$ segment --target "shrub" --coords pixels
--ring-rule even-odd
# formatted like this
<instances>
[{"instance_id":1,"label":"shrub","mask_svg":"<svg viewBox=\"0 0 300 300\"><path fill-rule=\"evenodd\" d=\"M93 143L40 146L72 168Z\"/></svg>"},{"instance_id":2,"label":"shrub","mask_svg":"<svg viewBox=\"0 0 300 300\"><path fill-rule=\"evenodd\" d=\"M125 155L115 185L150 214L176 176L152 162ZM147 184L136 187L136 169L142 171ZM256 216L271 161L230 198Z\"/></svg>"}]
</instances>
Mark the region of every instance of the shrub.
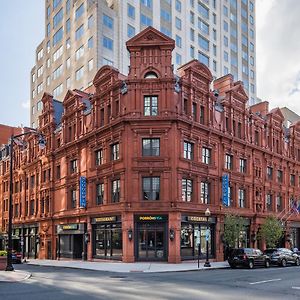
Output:
<instances>
[{"instance_id":1,"label":"shrub","mask_svg":"<svg viewBox=\"0 0 300 300\"><path fill-rule=\"evenodd\" d=\"M7 256L7 251L3 250L0 250L0 256Z\"/></svg>"}]
</instances>

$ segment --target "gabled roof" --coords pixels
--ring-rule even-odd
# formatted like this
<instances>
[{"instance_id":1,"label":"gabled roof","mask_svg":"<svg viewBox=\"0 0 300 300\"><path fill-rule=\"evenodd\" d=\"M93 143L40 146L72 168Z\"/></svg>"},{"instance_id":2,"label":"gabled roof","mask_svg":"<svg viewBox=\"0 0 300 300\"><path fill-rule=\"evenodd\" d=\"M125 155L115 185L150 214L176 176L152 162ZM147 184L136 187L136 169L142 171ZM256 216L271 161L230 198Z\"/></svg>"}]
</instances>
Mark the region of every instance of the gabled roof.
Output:
<instances>
[{"instance_id":1,"label":"gabled roof","mask_svg":"<svg viewBox=\"0 0 300 300\"><path fill-rule=\"evenodd\" d=\"M98 83L104 78L107 76L111 76L111 74L119 74L119 70L113 67L108 65L104 65L98 70L93 80L93 84L96 88L99 84Z\"/></svg>"},{"instance_id":2,"label":"gabled roof","mask_svg":"<svg viewBox=\"0 0 300 300\"><path fill-rule=\"evenodd\" d=\"M173 50L175 47L175 41L169 37L151 26L149 26L138 34L126 42L127 50L128 48L129 52L132 47L144 47L165 46L170 48Z\"/></svg>"},{"instance_id":3,"label":"gabled roof","mask_svg":"<svg viewBox=\"0 0 300 300\"><path fill-rule=\"evenodd\" d=\"M191 69L194 71L199 73L206 78L211 82L213 79L213 77L208 67L204 64L200 62L196 59L194 59L178 68L179 73L183 76L182 72L184 72L189 69Z\"/></svg>"},{"instance_id":4,"label":"gabled roof","mask_svg":"<svg viewBox=\"0 0 300 300\"><path fill-rule=\"evenodd\" d=\"M272 114L273 115L277 115L280 119L284 120L284 117L281 111L277 106L276 108L272 109L268 114L268 115Z\"/></svg>"},{"instance_id":5,"label":"gabled roof","mask_svg":"<svg viewBox=\"0 0 300 300\"><path fill-rule=\"evenodd\" d=\"M240 81L236 81L238 82L235 82L233 87L229 90L234 91L241 94L244 97L248 99L248 97L247 93L246 93L242 82Z\"/></svg>"}]
</instances>

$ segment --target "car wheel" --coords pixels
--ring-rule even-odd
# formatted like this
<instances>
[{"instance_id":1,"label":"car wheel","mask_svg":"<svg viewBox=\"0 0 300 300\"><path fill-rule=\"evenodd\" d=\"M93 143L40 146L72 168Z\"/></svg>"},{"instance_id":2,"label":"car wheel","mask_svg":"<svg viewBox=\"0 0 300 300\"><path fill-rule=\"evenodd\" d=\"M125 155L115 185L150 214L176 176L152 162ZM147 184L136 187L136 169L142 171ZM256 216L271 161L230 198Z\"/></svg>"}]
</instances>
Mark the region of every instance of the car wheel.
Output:
<instances>
[{"instance_id":1,"label":"car wheel","mask_svg":"<svg viewBox=\"0 0 300 300\"><path fill-rule=\"evenodd\" d=\"M232 269L235 269L236 267L237 266L233 264L229 264Z\"/></svg>"},{"instance_id":2,"label":"car wheel","mask_svg":"<svg viewBox=\"0 0 300 300\"><path fill-rule=\"evenodd\" d=\"M265 267L268 268L270 267L270 262L271 261L267 260L265 262Z\"/></svg>"},{"instance_id":3,"label":"car wheel","mask_svg":"<svg viewBox=\"0 0 300 300\"><path fill-rule=\"evenodd\" d=\"M286 267L287 263L285 259L282 259L281 264L282 267Z\"/></svg>"},{"instance_id":4,"label":"car wheel","mask_svg":"<svg viewBox=\"0 0 300 300\"><path fill-rule=\"evenodd\" d=\"M300 265L300 261L297 257L295 264L297 266L299 266Z\"/></svg>"},{"instance_id":5,"label":"car wheel","mask_svg":"<svg viewBox=\"0 0 300 300\"><path fill-rule=\"evenodd\" d=\"M254 265L253 261L251 259L248 264L249 269L253 269Z\"/></svg>"}]
</instances>

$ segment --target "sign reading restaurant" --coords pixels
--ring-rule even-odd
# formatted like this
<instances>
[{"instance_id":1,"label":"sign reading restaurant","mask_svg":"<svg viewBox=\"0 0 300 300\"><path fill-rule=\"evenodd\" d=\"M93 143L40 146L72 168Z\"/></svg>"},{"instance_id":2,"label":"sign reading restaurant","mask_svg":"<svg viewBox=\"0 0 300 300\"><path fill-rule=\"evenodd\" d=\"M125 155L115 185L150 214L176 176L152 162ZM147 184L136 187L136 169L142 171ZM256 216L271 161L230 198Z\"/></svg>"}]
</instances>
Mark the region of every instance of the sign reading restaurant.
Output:
<instances>
[{"instance_id":1,"label":"sign reading restaurant","mask_svg":"<svg viewBox=\"0 0 300 300\"><path fill-rule=\"evenodd\" d=\"M94 222L98 223L105 222L113 222L117 220L117 217L115 216L109 216L105 217L100 217L94 218Z\"/></svg>"}]
</instances>

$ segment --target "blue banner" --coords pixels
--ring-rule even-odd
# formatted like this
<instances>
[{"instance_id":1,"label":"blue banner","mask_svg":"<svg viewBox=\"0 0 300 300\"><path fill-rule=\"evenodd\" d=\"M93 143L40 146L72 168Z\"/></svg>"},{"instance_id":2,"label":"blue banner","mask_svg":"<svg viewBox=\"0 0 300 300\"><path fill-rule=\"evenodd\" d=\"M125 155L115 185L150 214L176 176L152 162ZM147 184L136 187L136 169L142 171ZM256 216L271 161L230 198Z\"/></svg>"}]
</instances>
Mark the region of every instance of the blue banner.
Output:
<instances>
[{"instance_id":1,"label":"blue banner","mask_svg":"<svg viewBox=\"0 0 300 300\"><path fill-rule=\"evenodd\" d=\"M228 174L224 174L222 177L222 201L223 205L228 206L230 205L229 192L229 178Z\"/></svg>"},{"instance_id":2,"label":"blue banner","mask_svg":"<svg viewBox=\"0 0 300 300\"><path fill-rule=\"evenodd\" d=\"M80 188L79 186L80 190L80 207L86 208L86 177L82 177L81 175L80 180Z\"/></svg>"}]
</instances>

